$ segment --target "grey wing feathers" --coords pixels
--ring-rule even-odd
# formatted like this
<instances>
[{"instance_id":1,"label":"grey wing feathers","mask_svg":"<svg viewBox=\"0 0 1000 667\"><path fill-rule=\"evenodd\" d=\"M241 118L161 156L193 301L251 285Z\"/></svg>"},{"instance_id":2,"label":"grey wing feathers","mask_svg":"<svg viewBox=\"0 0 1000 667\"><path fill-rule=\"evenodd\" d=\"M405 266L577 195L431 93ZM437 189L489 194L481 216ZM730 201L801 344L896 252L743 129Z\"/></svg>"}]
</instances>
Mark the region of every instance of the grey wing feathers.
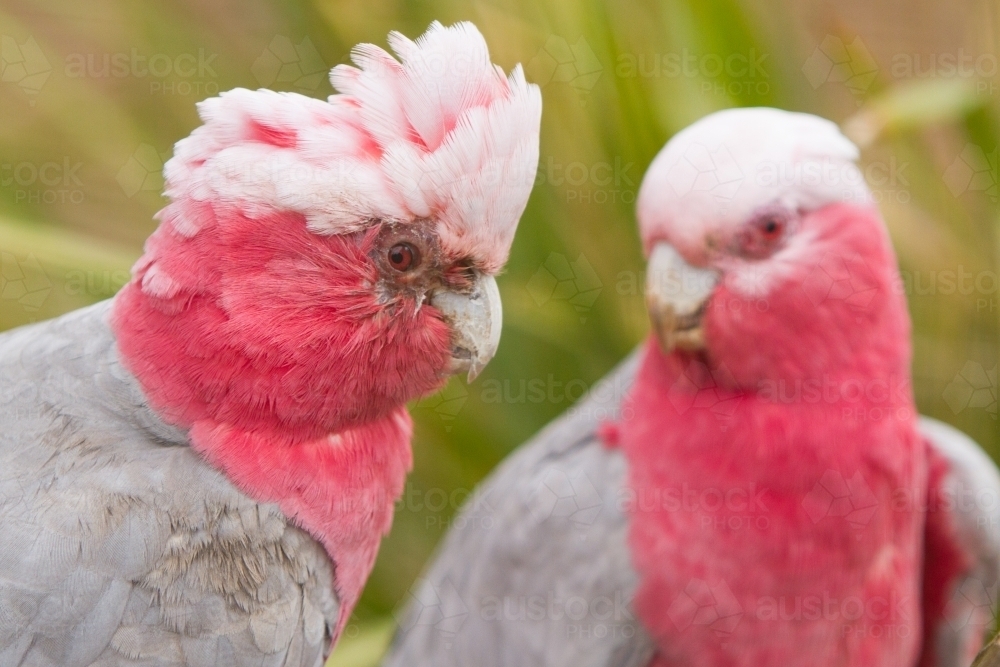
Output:
<instances>
[{"instance_id":1,"label":"grey wing feathers","mask_svg":"<svg viewBox=\"0 0 1000 667\"><path fill-rule=\"evenodd\" d=\"M329 558L311 537L288 523L276 506L257 504L236 489L189 448L183 433L161 422L148 407L135 381L121 365L106 321L107 303L0 336L0 581L0 667L161 667L233 665L320 666L337 610Z\"/></svg>"},{"instance_id":2,"label":"grey wing feathers","mask_svg":"<svg viewBox=\"0 0 1000 667\"><path fill-rule=\"evenodd\" d=\"M454 522L428 572L415 584L384 667L433 667L582 666L646 667L654 654L654 645L628 607L638 581L629 560L626 542L626 520L616 501L625 481L625 461L618 452L603 448L594 432L602 419L616 416L620 399L630 385L638 362L635 353L596 387L591 398L552 424L508 458L483 484ZM959 667L971 644L981 642L973 615L991 608L1000 569L1000 476L994 463L971 439L948 425L922 416L920 431L952 466L947 484L957 500L953 518L964 548L977 556L973 573L961 582L949 607L952 618L938 629L938 667Z\"/></svg>"},{"instance_id":3,"label":"grey wing feathers","mask_svg":"<svg viewBox=\"0 0 1000 667\"><path fill-rule=\"evenodd\" d=\"M618 506L625 479L625 460L619 452L604 447L595 433L602 420L616 418L622 396L630 387L639 359L635 353L591 391L591 396L515 452L482 484L455 521L430 568L414 586L396 638L384 665L391 667L595 666L646 667L654 649L629 607L636 583L626 543L626 521Z\"/></svg>"},{"instance_id":4,"label":"grey wing feathers","mask_svg":"<svg viewBox=\"0 0 1000 667\"><path fill-rule=\"evenodd\" d=\"M973 556L975 560L972 570L956 587L946 609L947 621L936 629L937 667L965 667L982 642L984 626L988 624L990 611L995 603L1000 565L1000 473L992 460L977 444L962 432L942 422L921 416L918 428L934 449L948 461L950 469L944 483L944 490L953 501L948 508L962 549Z\"/></svg>"}]
</instances>

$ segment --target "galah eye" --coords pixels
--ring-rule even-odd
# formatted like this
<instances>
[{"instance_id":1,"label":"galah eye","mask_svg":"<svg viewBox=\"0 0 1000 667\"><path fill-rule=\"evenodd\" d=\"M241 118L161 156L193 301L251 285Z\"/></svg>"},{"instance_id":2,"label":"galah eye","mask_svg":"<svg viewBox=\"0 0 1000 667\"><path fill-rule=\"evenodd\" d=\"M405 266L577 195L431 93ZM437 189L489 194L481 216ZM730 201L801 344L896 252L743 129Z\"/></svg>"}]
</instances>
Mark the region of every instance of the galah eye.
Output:
<instances>
[{"instance_id":1,"label":"galah eye","mask_svg":"<svg viewBox=\"0 0 1000 667\"><path fill-rule=\"evenodd\" d=\"M764 236L768 238L777 238L783 230L784 226L784 222L771 218L769 218L761 223L761 231Z\"/></svg>"},{"instance_id":2,"label":"galah eye","mask_svg":"<svg viewBox=\"0 0 1000 667\"><path fill-rule=\"evenodd\" d=\"M785 219L777 215L766 215L754 220L745 227L739 235L739 250L741 255L756 259L760 259L770 256L779 246L785 237L788 225Z\"/></svg>"},{"instance_id":3,"label":"galah eye","mask_svg":"<svg viewBox=\"0 0 1000 667\"><path fill-rule=\"evenodd\" d=\"M390 266L394 269L401 272L405 272L417 267L420 262L420 255L418 250L412 245L408 243L397 243L389 249L387 257Z\"/></svg>"}]
</instances>

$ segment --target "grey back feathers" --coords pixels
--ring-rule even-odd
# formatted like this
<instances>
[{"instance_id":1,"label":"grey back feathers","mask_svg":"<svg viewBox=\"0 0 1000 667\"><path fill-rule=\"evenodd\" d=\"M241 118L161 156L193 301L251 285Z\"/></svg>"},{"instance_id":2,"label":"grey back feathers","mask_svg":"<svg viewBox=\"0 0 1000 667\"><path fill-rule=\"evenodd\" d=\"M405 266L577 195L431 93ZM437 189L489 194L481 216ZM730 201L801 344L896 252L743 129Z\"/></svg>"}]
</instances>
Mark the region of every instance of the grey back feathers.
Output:
<instances>
[{"instance_id":1,"label":"grey back feathers","mask_svg":"<svg viewBox=\"0 0 1000 667\"><path fill-rule=\"evenodd\" d=\"M400 628L384 667L587 667L591 666L646 667L654 650L629 606L637 583L625 544L627 524L618 504L625 479L625 458L602 445L595 432L601 421L617 417L621 399L631 384L639 357L635 353L590 392L590 396L511 455L483 483L454 522L428 572L411 589L412 600L400 621Z\"/></svg>"},{"instance_id":2,"label":"grey back feathers","mask_svg":"<svg viewBox=\"0 0 1000 667\"><path fill-rule=\"evenodd\" d=\"M49 321L0 335L0 572L0 667L223 666L321 666L339 606L332 590L333 568L323 548L308 535L288 522L276 505L253 502L188 448L185 433L163 423L149 408L136 380L122 367L107 322L110 301Z\"/></svg>"},{"instance_id":3,"label":"grey back feathers","mask_svg":"<svg viewBox=\"0 0 1000 667\"><path fill-rule=\"evenodd\" d=\"M980 633L983 626L989 627L998 595L998 576L1000 572L1000 475L995 464L977 444L962 432L938 420L921 416L919 423L921 433L950 464L950 469L942 485L945 496L941 507L931 506L930 511L949 511L961 548L975 558L972 569L955 587L945 609L946 621L934 630L935 636L937 667L966 667L968 663L968 646L978 649L983 639Z\"/></svg>"},{"instance_id":4,"label":"grey back feathers","mask_svg":"<svg viewBox=\"0 0 1000 667\"><path fill-rule=\"evenodd\" d=\"M619 503L626 481L626 463L620 451L606 448L595 434L601 420L619 417L620 402L632 383L639 360L635 352L596 387L591 396L514 452L483 484L456 519L425 576L416 583L383 667L647 667L656 649L629 605L638 584L627 546L627 521ZM987 496L994 502L965 504L954 516L964 547L980 558L974 575L958 586L949 609L955 617L939 627L937 667L961 667L959 652L972 638L973 624L958 622L991 591L994 597L1000 553L1000 476L995 465L969 437L942 423L922 417L919 429L953 466L946 484L961 485L964 492Z\"/></svg>"}]
</instances>

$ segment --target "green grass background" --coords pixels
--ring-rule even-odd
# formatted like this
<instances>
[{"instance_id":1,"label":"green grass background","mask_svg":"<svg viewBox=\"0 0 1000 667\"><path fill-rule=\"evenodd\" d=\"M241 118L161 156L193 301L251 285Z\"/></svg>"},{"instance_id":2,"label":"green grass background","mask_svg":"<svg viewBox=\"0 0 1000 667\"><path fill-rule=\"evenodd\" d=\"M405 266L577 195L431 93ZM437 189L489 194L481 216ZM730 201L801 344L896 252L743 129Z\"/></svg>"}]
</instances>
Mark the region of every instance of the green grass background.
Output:
<instances>
[{"instance_id":1,"label":"green grass background","mask_svg":"<svg viewBox=\"0 0 1000 667\"><path fill-rule=\"evenodd\" d=\"M914 382L920 409L970 432L996 458L1000 453L996 403L1000 313L997 160L1000 75L996 68L1000 19L997 2L725 0L413 0L294 0L1 0L2 72L0 83L0 330L47 318L110 296L123 284L161 205L159 169L175 143L197 125L194 102L224 89L262 86L322 97L332 92L324 71L347 58L353 44L365 41L383 45L391 28L416 37L433 21L473 20L485 34L496 62L508 69L520 61L544 92L540 173L500 285L506 314L500 353L473 385L455 379L442 394L416 403L415 471L358 610L333 661L342 665L373 665L392 630L392 617L467 492L514 447L564 410L646 334L647 326L640 289L643 265L635 229L634 200L643 171L667 138L707 112L731 106L769 105L817 113L843 124L865 144L862 161L881 205L911 288L907 293L914 322ZM966 290L948 290L948 273L967 273ZM128 63L126 72L101 72L105 56Z\"/></svg>"}]
</instances>

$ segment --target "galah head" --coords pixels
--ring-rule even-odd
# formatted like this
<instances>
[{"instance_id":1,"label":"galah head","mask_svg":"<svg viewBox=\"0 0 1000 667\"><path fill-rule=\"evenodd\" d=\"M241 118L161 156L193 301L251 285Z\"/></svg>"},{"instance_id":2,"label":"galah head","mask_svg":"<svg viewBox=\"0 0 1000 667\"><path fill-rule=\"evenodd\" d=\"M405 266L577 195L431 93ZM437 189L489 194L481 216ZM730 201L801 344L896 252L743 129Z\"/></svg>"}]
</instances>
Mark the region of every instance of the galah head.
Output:
<instances>
[{"instance_id":1,"label":"galah head","mask_svg":"<svg viewBox=\"0 0 1000 667\"><path fill-rule=\"evenodd\" d=\"M888 236L856 161L859 151L832 122L810 115L765 108L723 110L701 119L672 138L653 161L642 182L637 209L641 235L648 260L645 300L661 350L701 354L722 367L737 384L752 386L766 379L802 379L854 368L873 357L904 374L909 355L908 320L898 290L896 263Z\"/></svg>"},{"instance_id":2,"label":"galah head","mask_svg":"<svg viewBox=\"0 0 1000 667\"><path fill-rule=\"evenodd\" d=\"M541 99L538 87L527 83L519 65L509 76L491 62L484 38L470 22L444 27L436 22L415 42L394 31L387 40L399 59L371 44L358 45L351 54L356 67L339 65L330 74L336 93L324 101L289 93L236 89L198 104L203 125L179 143L165 169L169 204L160 214L161 222L134 274L143 296L163 313L181 313L196 299L210 300L212 315L190 335L219 337L198 346L206 350L235 350L251 375L260 369L260 379L246 378L246 401L275 411L280 421L299 419L298 411L321 415L326 429L371 418L438 387L450 373L462 371L474 378L498 348L502 311L494 275L503 267L533 183L537 164ZM214 399L203 367L198 378L184 378L206 402ZM270 405L292 393L299 394L286 409ZM220 352L201 352L209 364Z\"/></svg>"}]
</instances>

